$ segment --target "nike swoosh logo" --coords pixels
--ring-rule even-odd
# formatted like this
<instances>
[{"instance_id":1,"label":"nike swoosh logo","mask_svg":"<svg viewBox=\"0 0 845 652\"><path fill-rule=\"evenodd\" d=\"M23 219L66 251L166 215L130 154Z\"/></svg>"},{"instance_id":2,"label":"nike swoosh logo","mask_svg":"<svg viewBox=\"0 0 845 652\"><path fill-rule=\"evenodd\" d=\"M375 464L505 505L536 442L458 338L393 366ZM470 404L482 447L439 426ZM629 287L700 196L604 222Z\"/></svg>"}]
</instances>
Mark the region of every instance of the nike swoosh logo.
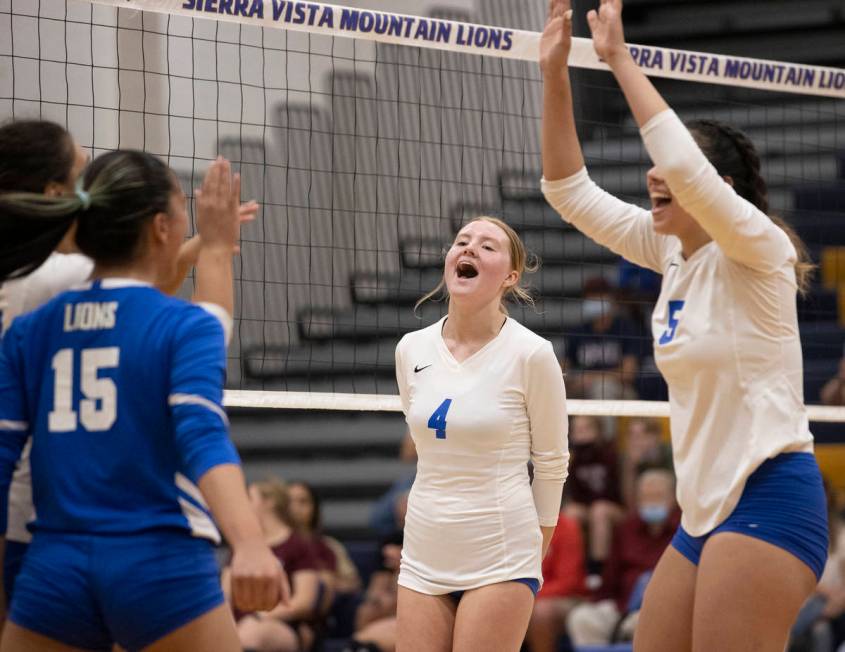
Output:
<instances>
[{"instance_id":1,"label":"nike swoosh logo","mask_svg":"<svg viewBox=\"0 0 845 652\"><path fill-rule=\"evenodd\" d=\"M433 366L431 364L421 367L415 366L414 371L416 373L418 373L431 366Z\"/></svg>"}]
</instances>

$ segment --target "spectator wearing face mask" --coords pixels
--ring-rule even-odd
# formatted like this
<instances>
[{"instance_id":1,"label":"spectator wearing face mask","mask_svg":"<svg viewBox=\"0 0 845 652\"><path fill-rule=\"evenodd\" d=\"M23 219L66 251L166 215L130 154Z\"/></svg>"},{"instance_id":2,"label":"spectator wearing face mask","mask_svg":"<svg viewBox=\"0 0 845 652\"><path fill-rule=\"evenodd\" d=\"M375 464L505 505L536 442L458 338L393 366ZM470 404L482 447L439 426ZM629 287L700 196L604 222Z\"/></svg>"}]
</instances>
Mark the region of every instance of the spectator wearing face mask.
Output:
<instances>
[{"instance_id":1,"label":"spectator wearing face mask","mask_svg":"<svg viewBox=\"0 0 845 652\"><path fill-rule=\"evenodd\" d=\"M680 512L674 500L674 477L670 471L654 469L645 472L639 477L637 485L637 509L616 527L611 552L604 569L601 586L595 594L592 601L575 607L569 615L567 626L570 638L575 646L608 644L613 640L628 640L632 637L646 584L662 553L671 541L680 521Z\"/></svg>"},{"instance_id":2,"label":"spectator wearing face mask","mask_svg":"<svg viewBox=\"0 0 845 652\"><path fill-rule=\"evenodd\" d=\"M582 306L583 323L578 330L567 338L565 363L567 394L572 398L601 399L636 399L637 394L634 386L640 363L640 340L635 323L620 310L610 284L604 278L593 278L585 282Z\"/></svg>"}]
</instances>

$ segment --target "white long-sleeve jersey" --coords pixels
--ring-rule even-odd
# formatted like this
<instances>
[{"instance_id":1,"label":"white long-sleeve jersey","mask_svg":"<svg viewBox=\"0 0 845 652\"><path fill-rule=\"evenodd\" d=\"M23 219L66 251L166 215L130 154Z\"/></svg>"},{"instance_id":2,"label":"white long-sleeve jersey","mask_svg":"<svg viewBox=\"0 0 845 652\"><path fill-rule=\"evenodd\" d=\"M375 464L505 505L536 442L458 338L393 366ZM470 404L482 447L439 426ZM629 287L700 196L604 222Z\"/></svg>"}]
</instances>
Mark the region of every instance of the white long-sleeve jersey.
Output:
<instances>
[{"instance_id":1,"label":"white long-sleeve jersey","mask_svg":"<svg viewBox=\"0 0 845 652\"><path fill-rule=\"evenodd\" d=\"M640 130L648 152L675 199L714 240L684 260L679 239L654 233L651 212L619 200L594 185L584 168L567 179L541 183L547 200L565 219L591 238L631 261L663 274L662 288L652 318L655 359L669 387L672 438L683 526L693 537L705 534L721 523L736 507L748 477L762 462L783 452L812 451L812 439L803 402L802 357L797 319L795 262L796 252L787 235L762 212L740 196L718 174L672 110L656 115Z\"/></svg>"},{"instance_id":2,"label":"white long-sleeve jersey","mask_svg":"<svg viewBox=\"0 0 845 652\"><path fill-rule=\"evenodd\" d=\"M396 372L404 413L418 453L417 475L409 497L399 584L422 593L436 595L521 578L535 578L541 582L541 526L556 526L568 461L567 420L562 372L550 343L512 319L507 319L498 336L461 364L452 356L441 335L444 320L403 337L396 349ZM527 461L533 461L534 475L533 487L529 482Z\"/></svg>"},{"instance_id":3,"label":"white long-sleeve jersey","mask_svg":"<svg viewBox=\"0 0 845 652\"><path fill-rule=\"evenodd\" d=\"M5 332L16 317L36 309L60 293L85 282L93 270L93 261L84 255L53 253L43 264L27 276L4 283L0 289L0 332ZM28 441L17 466L9 489L6 539L27 544L31 540L31 536L26 525L35 518L32 494L32 485L29 460L30 446Z\"/></svg>"}]
</instances>

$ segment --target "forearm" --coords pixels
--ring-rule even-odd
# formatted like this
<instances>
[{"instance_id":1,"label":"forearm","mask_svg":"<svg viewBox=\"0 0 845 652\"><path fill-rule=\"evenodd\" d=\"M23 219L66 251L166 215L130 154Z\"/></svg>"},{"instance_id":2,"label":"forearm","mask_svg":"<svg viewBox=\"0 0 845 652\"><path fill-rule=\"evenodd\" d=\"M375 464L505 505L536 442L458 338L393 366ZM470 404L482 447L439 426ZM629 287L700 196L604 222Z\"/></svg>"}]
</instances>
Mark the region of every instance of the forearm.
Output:
<instances>
[{"instance_id":1,"label":"forearm","mask_svg":"<svg viewBox=\"0 0 845 652\"><path fill-rule=\"evenodd\" d=\"M196 274L196 288L193 298L194 303L210 303L218 305L225 309L231 316L234 311L234 297L232 263L232 246L223 246L207 247L203 246L198 255Z\"/></svg>"},{"instance_id":2,"label":"forearm","mask_svg":"<svg viewBox=\"0 0 845 652\"><path fill-rule=\"evenodd\" d=\"M259 523L253 512L246 492L244 476L240 466L233 464L221 464L210 469L199 479L198 486L210 509L219 528L230 545L235 548L244 543L257 542L263 544L263 534Z\"/></svg>"},{"instance_id":3,"label":"forearm","mask_svg":"<svg viewBox=\"0 0 845 652\"><path fill-rule=\"evenodd\" d=\"M301 570L292 574L291 579L292 587L292 597L286 604L281 604L266 614L267 617L279 619L289 622L305 620L309 620L313 614L319 590L319 577L317 571L311 570Z\"/></svg>"},{"instance_id":4,"label":"forearm","mask_svg":"<svg viewBox=\"0 0 845 652\"><path fill-rule=\"evenodd\" d=\"M559 515L568 458L568 453L566 459L561 466L561 477L557 479L548 479L538 478L535 463L535 475L532 485L532 492L535 506L541 527L549 527L553 529L557 522Z\"/></svg>"},{"instance_id":5,"label":"forearm","mask_svg":"<svg viewBox=\"0 0 845 652\"><path fill-rule=\"evenodd\" d=\"M307 602L295 595L288 603L280 605L265 614L266 617L287 622L292 622L304 620L309 620L313 614L313 602ZM316 601L316 594L312 598Z\"/></svg>"},{"instance_id":6,"label":"forearm","mask_svg":"<svg viewBox=\"0 0 845 652\"><path fill-rule=\"evenodd\" d=\"M542 540L542 557L545 558L549 548L553 535L554 535L555 527L547 527L541 526Z\"/></svg>"},{"instance_id":7,"label":"forearm","mask_svg":"<svg viewBox=\"0 0 845 652\"><path fill-rule=\"evenodd\" d=\"M176 263L176 269L172 277L158 286L161 291L167 294L172 295L178 291L191 269L196 264L201 248L201 242L199 236L194 236L182 245L180 248Z\"/></svg>"},{"instance_id":8,"label":"forearm","mask_svg":"<svg viewBox=\"0 0 845 652\"><path fill-rule=\"evenodd\" d=\"M543 175L545 179L551 181L570 177L585 166L583 155L577 133L574 116L572 90L567 68L561 73L549 73L544 75L544 87L542 134L542 147Z\"/></svg>"},{"instance_id":9,"label":"forearm","mask_svg":"<svg viewBox=\"0 0 845 652\"><path fill-rule=\"evenodd\" d=\"M643 127L652 117L668 109L668 105L649 79L636 63L626 48L616 54L607 61L619 85L623 92L633 115L639 127Z\"/></svg>"}]
</instances>

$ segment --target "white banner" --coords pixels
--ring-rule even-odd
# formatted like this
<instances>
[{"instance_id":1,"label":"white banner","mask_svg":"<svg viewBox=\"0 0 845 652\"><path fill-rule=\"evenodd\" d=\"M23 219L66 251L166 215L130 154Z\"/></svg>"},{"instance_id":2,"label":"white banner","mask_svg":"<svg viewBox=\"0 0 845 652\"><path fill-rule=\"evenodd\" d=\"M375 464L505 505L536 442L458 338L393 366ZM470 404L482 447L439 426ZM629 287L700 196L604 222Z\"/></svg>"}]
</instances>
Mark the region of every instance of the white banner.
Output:
<instances>
[{"instance_id":1,"label":"white banner","mask_svg":"<svg viewBox=\"0 0 845 652\"><path fill-rule=\"evenodd\" d=\"M540 33L332 5L323 3L285 0L80 0L85 2L122 8L201 18L332 36L348 37L445 51L469 53L527 61L538 61ZM845 70L841 69L630 44L629 48L638 64L650 76L705 82L811 95L845 98ZM569 64L576 67L608 70L607 66L596 56L589 39L574 38Z\"/></svg>"}]
</instances>

